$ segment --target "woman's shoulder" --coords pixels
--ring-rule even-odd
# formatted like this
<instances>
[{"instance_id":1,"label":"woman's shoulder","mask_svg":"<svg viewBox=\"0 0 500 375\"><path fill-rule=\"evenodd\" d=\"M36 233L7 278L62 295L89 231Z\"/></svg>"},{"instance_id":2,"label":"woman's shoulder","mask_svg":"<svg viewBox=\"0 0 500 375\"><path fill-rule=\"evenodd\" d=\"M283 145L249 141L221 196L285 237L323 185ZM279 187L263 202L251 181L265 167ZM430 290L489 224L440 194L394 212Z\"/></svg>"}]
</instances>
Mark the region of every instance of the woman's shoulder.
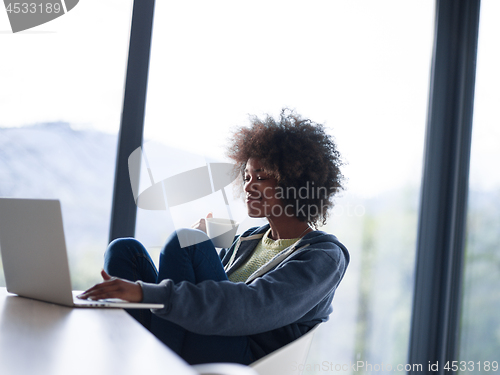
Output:
<instances>
[{"instance_id":1,"label":"woman's shoulder","mask_svg":"<svg viewBox=\"0 0 500 375\"><path fill-rule=\"evenodd\" d=\"M341 243L335 235L323 231L317 230L312 232L311 232L304 236L301 241L297 244L297 248L301 249L305 252L310 252L319 251L324 252L336 260L343 256L348 263L350 259L349 253L345 245Z\"/></svg>"}]
</instances>

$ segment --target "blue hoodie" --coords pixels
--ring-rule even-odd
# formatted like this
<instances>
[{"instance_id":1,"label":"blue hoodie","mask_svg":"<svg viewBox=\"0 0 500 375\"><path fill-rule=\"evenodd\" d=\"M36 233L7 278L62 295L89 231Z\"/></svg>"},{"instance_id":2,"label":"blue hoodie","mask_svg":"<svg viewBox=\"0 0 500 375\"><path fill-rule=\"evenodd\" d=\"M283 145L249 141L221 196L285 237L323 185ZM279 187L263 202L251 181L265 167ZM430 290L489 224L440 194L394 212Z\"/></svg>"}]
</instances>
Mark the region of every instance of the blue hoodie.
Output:
<instances>
[{"instance_id":1,"label":"blue hoodie","mask_svg":"<svg viewBox=\"0 0 500 375\"><path fill-rule=\"evenodd\" d=\"M205 335L236 336L249 336L252 353L257 359L281 347L303 335L318 323L326 321L332 310L331 304L335 291L344 275L349 261L348 251L333 235L320 231L313 231L306 235L296 243L280 252L272 260L252 274L246 282L216 281L207 280L197 284L182 282L174 284L172 280L163 280L159 284L141 283L143 291L143 302L163 303L166 307L152 311L157 315L179 325L192 332ZM251 228L241 235L229 249L223 249L220 254L227 276L237 269L251 254L262 237L269 228L269 224L258 228Z\"/></svg>"}]
</instances>

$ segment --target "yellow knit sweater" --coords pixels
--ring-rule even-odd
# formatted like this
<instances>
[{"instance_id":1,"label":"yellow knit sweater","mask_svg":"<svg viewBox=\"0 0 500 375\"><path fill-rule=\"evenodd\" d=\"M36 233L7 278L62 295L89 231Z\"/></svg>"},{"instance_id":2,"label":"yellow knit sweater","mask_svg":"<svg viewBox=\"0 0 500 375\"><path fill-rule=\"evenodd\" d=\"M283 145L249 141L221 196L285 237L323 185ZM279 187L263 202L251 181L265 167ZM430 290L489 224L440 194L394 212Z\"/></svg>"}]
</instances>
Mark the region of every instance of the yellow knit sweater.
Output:
<instances>
[{"instance_id":1,"label":"yellow knit sweater","mask_svg":"<svg viewBox=\"0 0 500 375\"><path fill-rule=\"evenodd\" d=\"M282 239L274 240L268 237L272 229L269 229L262 238L254 250L251 256L237 269L228 277L231 282L245 282L251 274L268 262L276 255L286 248L294 244L300 238L290 239Z\"/></svg>"}]
</instances>

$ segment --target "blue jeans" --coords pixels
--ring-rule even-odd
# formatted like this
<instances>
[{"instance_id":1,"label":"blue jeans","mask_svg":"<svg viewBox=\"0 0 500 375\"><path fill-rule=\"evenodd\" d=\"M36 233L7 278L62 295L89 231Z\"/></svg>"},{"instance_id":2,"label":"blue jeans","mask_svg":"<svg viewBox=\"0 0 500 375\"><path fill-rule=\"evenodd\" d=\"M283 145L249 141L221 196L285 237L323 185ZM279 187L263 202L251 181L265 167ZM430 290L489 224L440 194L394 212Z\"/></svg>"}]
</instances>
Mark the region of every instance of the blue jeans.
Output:
<instances>
[{"instance_id":1,"label":"blue jeans","mask_svg":"<svg viewBox=\"0 0 500 375\"><path fill-rule=\"evenodd\" d=\"M138 241L132 238L121 238L111 242L105 254L104 270L110 275L133 281L141 280L150 283L158 283L165 279L171 279L176 283L187 281L195 284L207 280L213 280L218 281L227 280L227 276L211 240L202 231L191 229L183 229L173 233L160 253L159 266L158 272L145 247ZM250 350L248 336L219 336L195 334L178 325L157 316L146 309L130 309L126 311L190 364L217 362L233 362L245 364L251 363L254 359ZM181 235L188 236L204 236L203 242L181 248L179 242L177 232Z\"/></svg>"}]
</instances>

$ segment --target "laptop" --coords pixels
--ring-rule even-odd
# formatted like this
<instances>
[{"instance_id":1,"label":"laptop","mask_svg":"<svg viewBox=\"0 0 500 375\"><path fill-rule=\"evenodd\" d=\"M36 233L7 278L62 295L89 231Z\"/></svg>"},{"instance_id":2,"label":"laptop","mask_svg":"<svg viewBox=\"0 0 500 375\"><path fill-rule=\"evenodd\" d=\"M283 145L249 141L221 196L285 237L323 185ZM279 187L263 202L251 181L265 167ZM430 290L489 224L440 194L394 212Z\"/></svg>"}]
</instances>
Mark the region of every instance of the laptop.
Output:
<instances>
[{"instance_id":1,"label":"laptop","mask_svg":"<svg viewBox=\"0 0 500 375\"><path fill-rule=\"evenodd\" d=\"M68 259L63 226L61 206L59 200L35 199L0 198L0 251L3 265L7 291L20 296L73 307L135 308L154 309L163 308L163 304L136 303L115 299L95 301L76 299L77 292L72 291Z\"/></svg>"}]
</instances>

